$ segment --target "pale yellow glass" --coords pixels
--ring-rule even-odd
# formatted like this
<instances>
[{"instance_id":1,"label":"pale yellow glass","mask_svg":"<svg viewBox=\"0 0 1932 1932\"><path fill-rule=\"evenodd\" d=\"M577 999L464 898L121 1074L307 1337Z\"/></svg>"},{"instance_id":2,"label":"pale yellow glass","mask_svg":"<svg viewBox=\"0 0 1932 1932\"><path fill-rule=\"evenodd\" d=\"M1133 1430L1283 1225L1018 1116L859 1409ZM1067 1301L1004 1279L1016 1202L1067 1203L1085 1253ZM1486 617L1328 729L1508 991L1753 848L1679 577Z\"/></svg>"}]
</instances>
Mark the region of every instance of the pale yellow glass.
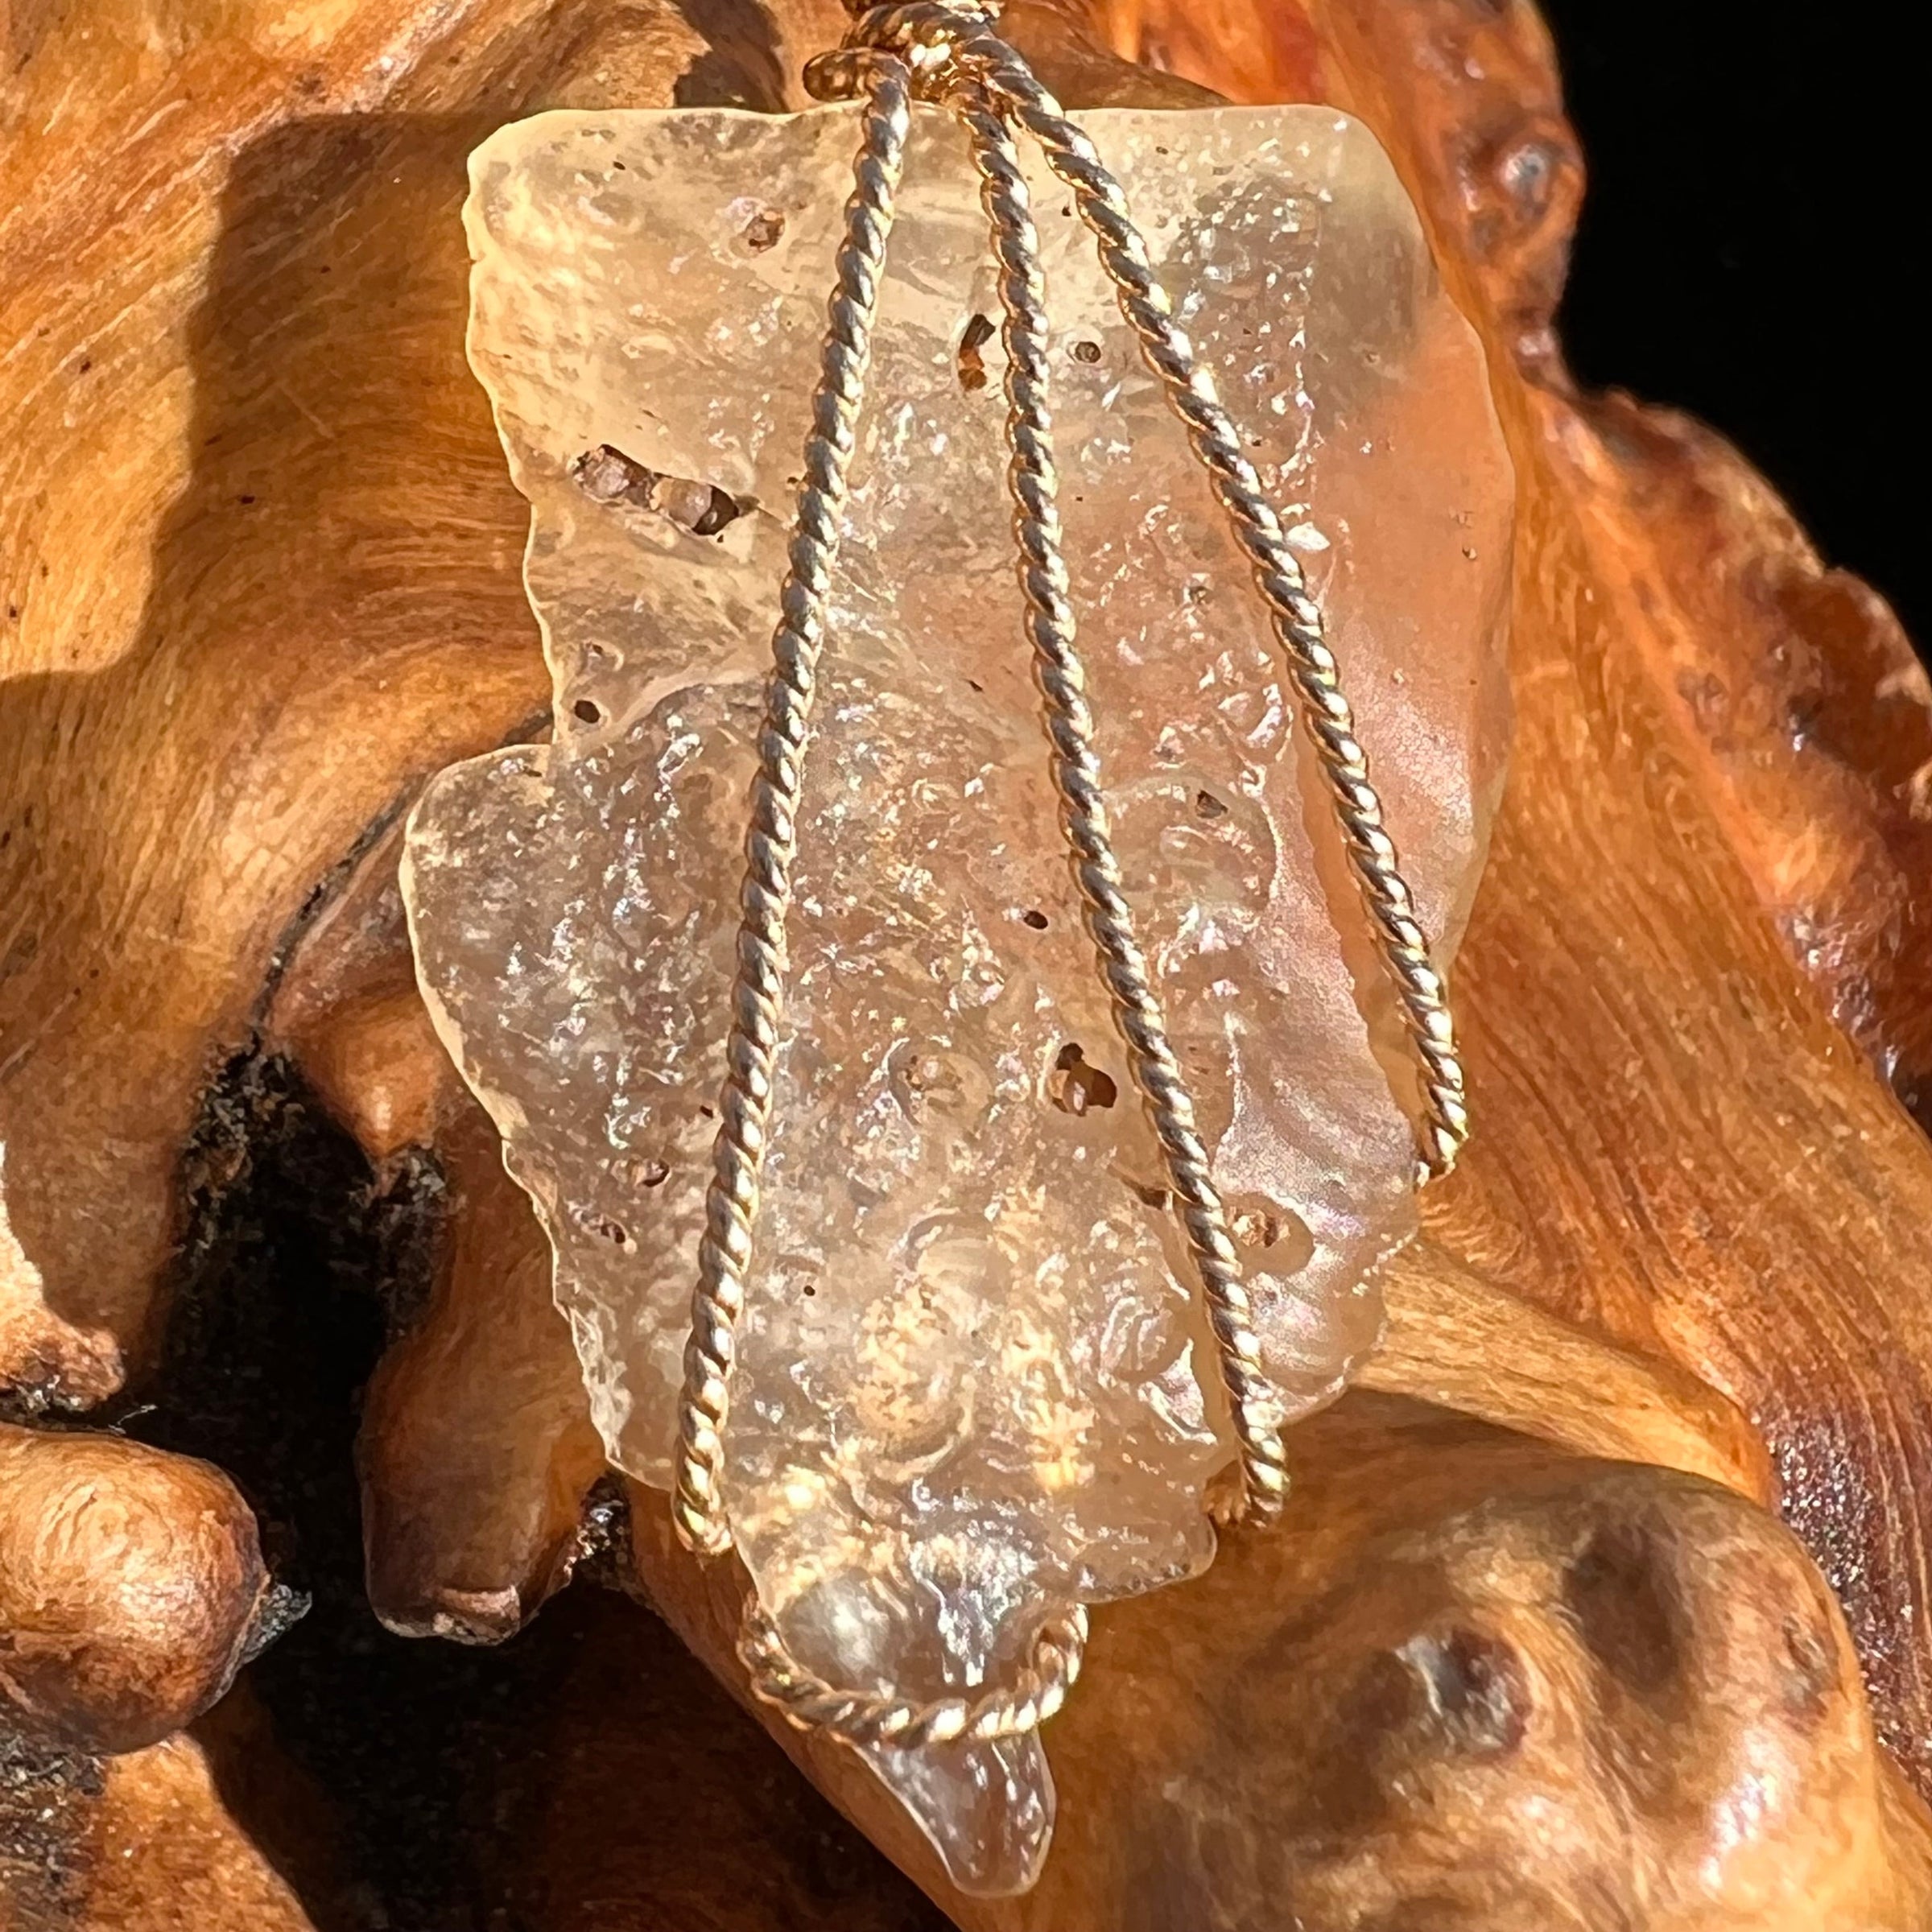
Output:
<instances>
[{"instance_id":1,"label":"pale yellow glass","mask_svg":"<svg viewBox=\"0 0 1932 1932\"><path fill-rule=\"evenodd\" d=\"M1227 1455L1182 1250L1076 909L1022 635L1004 486L1000 348L972 318L998 314L965 140L937 111L919 111L894 237L801 819L786 1036L728 1448L727 1502L741 1555L795 1653L832 1680L925 1695L1010 1674L1052 1605L1139 1591L1197 1571L1212 1555L1202 1488ZM424 993L547 1227L597 1422L622 1468L667 1485L725 1023L751 745L857 122L843 108L781 118L726 112L552 114L502 130L473 158L473 354L534 518L526 575L555 680L555 743L472 760L432 784L411 827L406 884ZM1333 1397L1378 1333L1376 1267L1414 1228L1415 1158L1406 1061L1320 796L1302 770L1276 650L1203 477L1135 349L1066 193L1033 168L1051 301L1063 508L1119 852L1253 1282L1258 1327L1290 1420ZM1474 892L1508 730L1504 650L1512 488L1477 344L1439 285L1409 201L1372 137L1330 109L1295 108L1081 116L1124 184L1181 312L1307 560L1423 919L1448 957ZM966 1887L997 1892L1030 1882L1051 1831L1051 1777L1040 1740L871 1754Z\"/></svg>"}]
</instances>

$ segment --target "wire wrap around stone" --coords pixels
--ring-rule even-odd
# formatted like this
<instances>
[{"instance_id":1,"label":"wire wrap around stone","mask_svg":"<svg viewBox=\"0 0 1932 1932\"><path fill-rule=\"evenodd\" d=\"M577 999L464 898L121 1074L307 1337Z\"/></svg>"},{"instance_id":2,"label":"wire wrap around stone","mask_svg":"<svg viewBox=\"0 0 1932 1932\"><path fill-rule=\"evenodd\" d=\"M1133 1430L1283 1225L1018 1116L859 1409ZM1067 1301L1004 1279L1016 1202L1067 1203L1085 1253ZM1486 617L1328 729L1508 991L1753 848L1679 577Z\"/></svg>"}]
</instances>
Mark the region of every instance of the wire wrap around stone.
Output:
<instances>
[{"instance_id":1,"label":"wire wrap around stone","mask_svg":"<svg viewBox=\"0 0 1932 1932\"><path fill-rule=\"evenodd\" d=\"M1241 1469L1241 1513L1264 1521L1280 1513L1288 1487L1279 1399L1265 1373L1238 1257L1115 859L1061 542L1048 390L1046 293L1015 132L1030 137L1074 198L1129 324L1209 480L1266 608L1417 1066L1421 1176L1446 1173L1468 1135L1464 1082L1443 979L1418 919L1317 607L1283 529L1155 275L1117 180L1015 50L992 31L992 6L906 0L854 10L846 44L809 64L806 82L815 97L867 101L808 433L752 796L726 1066L684 1367L673 1517L687 1548L712 1556L732 1548L721 1486L737 1323L745 1304L775 1071L803 767L877 301L914 98L948 106L969 131L998 274L1016 561L1055 790L1086 923L1135 1081L1154 1129L1201 1290ZM975 1695L921 1700L831 1685L792 1657L771 1617L753 1600L739 1647L755 1693L795 1724L869 1746L993 1740L1031 1732L1058 1707L1080 1673L1088 1629L1083 1608L1046 1620L1013 1682Z\"/></svg>"}]
</instances>

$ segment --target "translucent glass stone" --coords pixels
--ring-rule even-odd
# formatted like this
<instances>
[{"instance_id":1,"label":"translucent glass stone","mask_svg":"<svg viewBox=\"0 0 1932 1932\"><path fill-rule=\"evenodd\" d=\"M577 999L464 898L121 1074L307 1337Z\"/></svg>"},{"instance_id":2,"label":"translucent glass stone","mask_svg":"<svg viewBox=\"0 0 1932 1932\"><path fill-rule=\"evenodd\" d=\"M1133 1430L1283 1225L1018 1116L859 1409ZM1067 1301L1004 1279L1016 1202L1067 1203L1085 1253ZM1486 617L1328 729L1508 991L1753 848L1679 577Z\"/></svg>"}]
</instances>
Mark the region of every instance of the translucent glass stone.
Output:
<instances>
[{"instance_id":1,"label":"translucent glass stone","mask_svg":"<svg viewBox=\"0 0 1932 1932\"><path fill-rule=\"evenodd\" d=\"M890 262L808 770L775 1117L728 1445L729 1512L753 1584L799 1657L833 1680L927 1696L1013 1673L1053 1605L1143 1591L1198 1571L1213 1552L1202 1490L1229 1451L1183 1249L1076 908L1022 639L1003 482L1001 358L976 180L956 126L921 109ZM843 108L781 118L721 111L550 114L502 130L473 157L473 356L534 515L526 575L555 679L555 739L452 767L431 785L411 826L405 881L424 994L547 1226L598 1424L622 1468L666 1487L724 1034L752 744L857 122ZM1212 497L1124 324L1065 191L1033 167L1052 303L1063 503L1117 840L1247 1264L1269 1362L1290 1420L1334 1397L1377 1336L1377 1267L1414 1228L1413 1084L1336 842L1294 729L1278 651ZM1332 110L1302 107L1082 116L1125 183L1166 282L1307 562L1426 923L1451 948L1475 888L1508 733L1504 651L1512 486L1476 340L1441 288L1411 207L1373 138ZM1042 1744L871 1753L965 1888L1024 1887L1046 1853L1054 1802Z\"/></svg>"}]
</instances>

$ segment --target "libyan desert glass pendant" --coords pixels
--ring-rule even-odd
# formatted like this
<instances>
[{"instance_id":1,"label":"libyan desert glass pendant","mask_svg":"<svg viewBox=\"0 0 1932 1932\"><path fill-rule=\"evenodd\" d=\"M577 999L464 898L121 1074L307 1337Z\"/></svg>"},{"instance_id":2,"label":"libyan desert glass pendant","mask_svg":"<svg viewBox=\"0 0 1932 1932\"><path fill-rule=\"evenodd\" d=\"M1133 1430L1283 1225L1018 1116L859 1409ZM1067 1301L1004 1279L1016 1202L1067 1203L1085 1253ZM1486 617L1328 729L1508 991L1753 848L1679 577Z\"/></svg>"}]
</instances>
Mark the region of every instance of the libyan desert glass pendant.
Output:
<instances>
[{"instance_id":1,"label":"libyan desert glass pendant","mask_svg":"<svg viewBox=\"0 0 1932 1932\"><path fill-rule=\"evenodd\" d=\"M721 1474L732 1531L766 1616L796 1659L832 1682L933 1698L1010 1676L1056 1614L1187 1577L1213 1554L1203 1493L1232 1446L1162 1159L1094 966L1048 773L1013 564L996 293L976 175L957 122L915 109L857 440L803 798L771 1120ZM405 880L422 987L545 1224L599 1428L624 1471L668 1490L732 985L745 830L775 605L861 109L836 106L788 118L707 111L550 114L502 130L473 157L471 352L534 518L526 573L555 683L555 741L469 761L433 782L411 824ZM1243 1265L1265 1368L1288 1422L1335 1397L1378 1335L1377 1270L1414 1224L1414 1078L1333 824L1316 795L1277 645L1231 539L1063 187L1028 162L1051 304L1061 508L1116 849ZM1474 894L1508 731L1503 650L1512 488L1476 338L1441 289L1412 208L1373 138L1328 109L1081 115L1125 189L1154 259L1319 597L1421 919L1447 957ZM868 1749L964 1889L1022 1889L1046 1854L1054 1794L1041 1738Z\"/></svg>"}]
</instances>

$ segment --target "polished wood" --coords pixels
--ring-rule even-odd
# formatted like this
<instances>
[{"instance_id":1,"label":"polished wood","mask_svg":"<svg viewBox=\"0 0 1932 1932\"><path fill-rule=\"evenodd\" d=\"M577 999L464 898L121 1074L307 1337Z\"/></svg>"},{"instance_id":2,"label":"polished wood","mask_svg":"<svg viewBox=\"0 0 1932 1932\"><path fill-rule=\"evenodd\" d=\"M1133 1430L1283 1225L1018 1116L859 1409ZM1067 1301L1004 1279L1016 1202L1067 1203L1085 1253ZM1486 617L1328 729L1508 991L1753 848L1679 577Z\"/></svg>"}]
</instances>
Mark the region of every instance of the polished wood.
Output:
<instances>
[{"instance_id":1,"label":"polished wood","mask_svg":"<svg viewBox=\"0 0 1932 1932\"><path fill-rule=\"evenodd\" d=\"M1207 1580L1100 1614L1091 1671L1052 1738L1066 1794L1060 1847L1033 1902L991 1909L953 1899L847 1757L804 1748L806 1769L969 1927L1194 1922L1261 1926L1285 1889L1308 1925L1591 1925L1901 1927L1931 1920L1920 1790L1932 1789L1932 1600L1923 1529L1932 1454L1932 1149L1905 1108L1932 1057L1927 853L1932 720L1923 675L1880 601L1822 562L1735 452L1670 412L1573 389L1550 324L1583 177L1542 25L1521 0L1020 0L1009 23L1074 101L1322 98L1365 118L1411 188L1451 287L1483 335L1518 479L1513 768L1457 980L1480 1130L1389 1281L1392 1324L1372 1387L1297 1436L1300 1513L1278 1543L1237 1537ZM109 1401L156 1372L192 1203L220 1185L192 1132L214 1070L254 1043L286 1055L381 1174L423 1158L449 1180L433 1282L368 1392L361 1451L371 1599L393 1626L488 1641L518 1628L587 1552L580 1517L601 1472L533 1225L413 1004L393 907L394 831L423 777L449 759L541 729L547 688L516 570L526 521L463 355L463 156L503 118L553 104L797 105L799 61L840 31L830 1L539 6L534 0L133 9L17 3L6 16L0 190L0 1382L22 1422ZM217 1692L225 1666L141 1705L142 1724L31 1745L31 1810L0 1809L0 1925L169 1926L165 1893L206 1900L209 1932L282 1922L228 1871L248 1842L176 1727ZM639 1588L728 1679L737 1584L684 1565L649 1500L632 1499ZM93 1869L104 1798L140 1777L142 1817L185 1818L171 1855ZM1699 1893L1736 1767L1768 1761L1785 1802ZM226 1656L246 1581L187 1588L180 1657ZM1505 1827L1539 1792L1565 1794L1564 1831L1526 1860ZM1214 1773L1232 1795L1220 1836L1171 1795ZM76 1601L111 1604L134 1559L103 1543ZM211 1521L242 1550L253 1530L180 1500L178 1550ZM83 1458L109 1439L34 1435L17 1454ZM0 1586L0 1681L26 1622ZM795 1857L741 1827L725 1860Z\"/></svg>"}]
</instances>

